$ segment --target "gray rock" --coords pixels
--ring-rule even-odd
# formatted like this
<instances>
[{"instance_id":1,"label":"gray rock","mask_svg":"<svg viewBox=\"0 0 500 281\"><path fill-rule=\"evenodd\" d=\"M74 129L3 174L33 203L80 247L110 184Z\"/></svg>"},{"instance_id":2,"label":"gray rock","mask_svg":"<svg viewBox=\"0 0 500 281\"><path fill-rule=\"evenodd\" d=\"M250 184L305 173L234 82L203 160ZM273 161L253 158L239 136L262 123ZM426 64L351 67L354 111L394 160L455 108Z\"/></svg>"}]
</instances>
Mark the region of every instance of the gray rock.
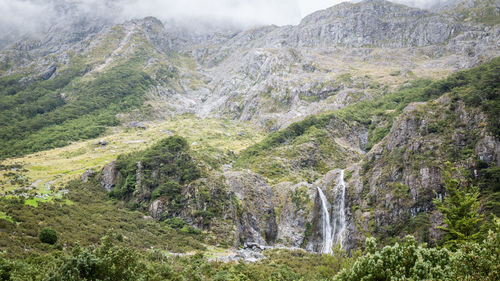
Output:
<instances>
[{"instance_id":1,"label":"gray rock","mask_svg":"<svg viewBox=\"0 0 500 281\"><path fill-rule=\"evenodd\" d=\"M114 188L117 182L120 175L120 173L116 166L115 160L110 163L106 164L101 172L101 184L104 189L109 192L110 191Z\"/></svg>"},{"instance_id":2,"label":"gray rock","mask_svg":"<svg viewBox=\"0 0 500 281\"><path fill-rule=\"evenodd\" d=\"M254 263L259 261L265 258L265 256L259 252L251 250L243 249L244 250L239 250L234 253L223 256L219 258L216 258L217 261L226 262L239 262L239 261L247 263Z\"/></svg>"},{"instance_id":3,"label":"gray rock","mask_svg":"<svg viewBox=\"0 0 500 281\"><path fill-rule=\"evenodd\" d=\"M45 80L47 80L51 78L56 71L57 69L58 68L54 65L53 65L49 67L46 72L41 75L40 74L40 79Z\"/></svg>"},{"instance_id":4,"label":"gray rock","mask_svg":"<svg viewBox=\"0 0 500 281\"><path fill-rule=\"evenodd\" d=\"M133 121L135 122L130 122L127 126L127 128L131 128L146 129L147 127L146 125L141 122L139 122Z\"/></svg>"},{"instance_id":5,"label":"gray rock","mask_svg":"<svg viewBox=\"0 0 500 281\"><path fill-rule=\"evenodd\" d=\"M91 170L86 170L81 176L81 181L85 183L90 181L92 177L93 178L95 176L95 172Z\"/></svg>"},{"instance_id":6,"label":"gray rock","mask_svg":"<svg viewBox=\"0 0 500 281\"><path fill-rule=\"evenodd\" d=\"M164 202L161 200L159 199L152 202L149 207L149 213L151 217L157 220L159 220L163 217L162 216L166 211Z\"/></svg>"},{"instance_id":7,"label":"gray rock","mask_svg":"<svg viewBox=\"0 0 500 281\"><path fill-rule=\"evenodd\" d=\"M104 146L108 145L110 143L107 141L103 140L99 140L97 144L97 145Z\"/></svg>"},{"instance_id":8,"label":"gray rock","mask_svg":"<svg viewBox=\"0 0 500 281\"><path fill-rule=\"evenodd\" d=\"M228 172L224 174L228 185L234 193L240 203L243 211L237 222L239 230L239 238L241 243L249 243L262 245L274 243L277 236L277 229L275 212L273 202L273 193L272 189L261 176L255 174L249 171L241 172Z\"/></svg>"}]
</instances>

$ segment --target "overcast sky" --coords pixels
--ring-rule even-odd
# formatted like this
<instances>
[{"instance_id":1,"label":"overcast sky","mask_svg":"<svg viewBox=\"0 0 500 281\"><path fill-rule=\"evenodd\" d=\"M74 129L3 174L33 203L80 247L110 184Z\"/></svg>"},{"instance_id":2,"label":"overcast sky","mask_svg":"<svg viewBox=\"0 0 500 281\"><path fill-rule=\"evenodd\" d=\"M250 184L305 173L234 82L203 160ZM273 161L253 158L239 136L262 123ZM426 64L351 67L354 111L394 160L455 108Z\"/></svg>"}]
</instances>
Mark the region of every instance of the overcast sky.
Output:
<instances>
[{"instance_id":1,"label":"overcast sky","mask_svg":"<svg viewBox=\"0 0 500 281\"><path fill-rule=\"evenodd\" d=\"M245 26L273 24L279 25L298 24L301 18L315 11L327 8L344 1L340 0L0 0L0 32L16 29L34 30L42 26L49 20L59 19L56 12L54 2L71 2L80 11L110 18L120 21L132 18L140 18L148 16L154 16L164 20L170 19L187 20L194 18L199 18L207 20L216 19L220 21L228 20L233 23ZM411 4L413 6L425 7L442 0L392 0Z\"/></svg>"}]
</instances>

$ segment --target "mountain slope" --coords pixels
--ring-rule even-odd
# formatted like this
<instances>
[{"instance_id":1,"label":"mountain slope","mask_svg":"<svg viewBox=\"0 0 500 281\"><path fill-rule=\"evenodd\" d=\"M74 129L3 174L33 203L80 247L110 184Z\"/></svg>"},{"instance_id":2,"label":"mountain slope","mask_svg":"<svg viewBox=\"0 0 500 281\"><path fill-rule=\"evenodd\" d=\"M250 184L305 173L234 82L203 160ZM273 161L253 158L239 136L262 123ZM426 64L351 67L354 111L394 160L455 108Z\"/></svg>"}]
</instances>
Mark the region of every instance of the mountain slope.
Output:
<instances>
[{"instance_id":1,"label":"mountain slope","mask_svg":"<svg viewBox=\"0 0 500 281\"><path fill-rule=\"evenodd\" d=\"M444 194L440 167L448 160L463 171L460 179L480 186L482 214L498 214L499 119L499 27L496 22L461 13L462 4L434 12L376 0L342 4L309 15L297 26L264 26L247 30L219 29L200 35L184 26L170 25L152 17L118 23L87 19L74 26L55 25L58 35L35 42L31 37L2 49L0 57L0 137L2 141L0 175L2 236L10 241L0 245L11 257L25 244L38 253L57 252L57 248L41 244L35 237L46 219L62 236L61 241L73 243L77 236L66 226L67 212L86 223L79 228L102 235L108 220L84 204L95 196L95 209L102 208L119 235L139 239L141 229L129 228L128 224L148 225L148 243L129 244L141 250L158 242L151 236L174 236L181 250L203 249L203 244L228 248L262 249L268 247L289 247L331 253L329 241L339 242L338 248L353 252L366 237L374 236L387 244L409 234L433 245L440 244L442 219L431 200ZM177 246L158 241L160 258ZM55 211L64 213L64 221L52 218ZM86 244L96 243L94 235L84 240ZM462 22L464 16L478 19Z\"/></svg>"},{"instance_id":2,"label":"mountain slope","mask_svg":"<svg viewBox=\"0 0 500 281\"><path fill-rule=\"evenodd\" d=\"M485 28L479 24L463 24L452 16L407 7L384 1L364 1L356 4L346 3L309 15L297 26L263 27L245 31L226 31L199 37L189 35L189 29L173 25L165 26L153 17L117 25L100 19L85 18L72 25L55 24L44 39L31 43L30 39L20 41L2 51L3 86L2 103L11 108L20 106L19 113L5 111L3 119L4 141L17 142L23 138L16 149L4 154L2 158L67 144L72 141L98 136L103 133L105 127L136 119L165 118L178 114L193 113L202 117L211 116L250 121L271 131L280 129L311 114L340 109L345 106L375 96L382 91L395 88L405 81L420 77L442 77L454 70L472 66L499 54L498 46L499 30L496 26ZM111 96L95 105L86 105L70 114L62 113L66 118L65 124L49 116L83 102L78 98L89 95L80 89L90 87L94 93L102 90L91 84L104 82L90 82L100 75L125 82L128 75L150 76L136 81L142 86L124 94L134 101L121 104ZM99 126L81 135L73 131L90 122ZM124 77L115 76L119 69L127 69ZM25 96L32 92L37 96L26 101ZM131 114L132 109L140 109L141 114ZM123 113L118 120L108 116ZM73 120L75 112L82 121ZM48 124L37 124L43 119ZM90 96L86 102L97 98ZM61 130L68 131L60 137ZM49 129L55 123L59 126Z\"/></svg>"}]
</instances>

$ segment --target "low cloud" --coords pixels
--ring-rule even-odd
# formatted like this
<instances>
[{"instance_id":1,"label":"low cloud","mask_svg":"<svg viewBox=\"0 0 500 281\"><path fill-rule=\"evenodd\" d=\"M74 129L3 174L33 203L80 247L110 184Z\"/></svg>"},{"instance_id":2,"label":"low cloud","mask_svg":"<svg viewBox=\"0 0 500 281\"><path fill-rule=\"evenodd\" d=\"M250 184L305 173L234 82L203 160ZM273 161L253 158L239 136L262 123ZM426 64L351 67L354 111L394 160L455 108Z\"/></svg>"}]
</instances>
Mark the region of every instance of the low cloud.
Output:
<instances>
[{"instance_id":1,"label":"low cloud","mask_svg":"<svg viewBox=\"0 0 500 281\"><path fill-rule=\"evenodd\" d=\"M154 16L163 20L172 20L182 22L188 22L194 20L224 22L243 27L272 24L280 25L297 24L301 18L317 10L330 7L343 1L337 0L205 0L0 0L0 32L5 35L26 32L44 31L53 22L78 19L79 16L101 18L110 21L119 22L133 18L140 18L148 16ZM392 0L396 2L416 7L427 8L439 3L457 0Z\"/></svg>"}]
</instances>

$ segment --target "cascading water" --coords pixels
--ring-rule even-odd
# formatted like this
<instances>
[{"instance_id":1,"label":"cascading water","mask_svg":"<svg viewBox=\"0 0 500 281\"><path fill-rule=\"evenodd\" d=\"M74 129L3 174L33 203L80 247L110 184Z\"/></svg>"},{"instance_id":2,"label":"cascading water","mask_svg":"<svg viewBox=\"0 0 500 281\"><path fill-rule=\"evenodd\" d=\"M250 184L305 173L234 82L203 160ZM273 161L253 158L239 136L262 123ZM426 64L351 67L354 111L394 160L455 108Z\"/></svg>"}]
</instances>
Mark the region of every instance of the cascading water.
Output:
<instances>
[{"instance_id":1,"label":"cascading water","mask_svg":"<svg viewBox=\"0 0 500 281\"><path fill-rule=\"evenodd\" d=\"M330 221L330 217L328 209L328 202L325 196L322 191L318 186L317 189L321 200L322 212L322 224L323 244L322 253L330 253L332 248L333 243L332 234L332 229Z\"/></svg>"},{"instance_id":2,"label":"cascading water","mask_svg":"<svg viewBox=\"0 0 500 281\"><path fill-rule=\"evenodd\" d=\"M346 226L345 209L345 191L346 187L344 179L344 170L341 170L340 175L340 179L334 190L334 199L332 211L332 220L330 220L330 213L328 209L329 204L322 190L318 186L317 189L321 200L322 212L322 228L323 242L322 253L332 253L333 251L332 247L334 243L343 247L344 243Z\"/></svg>"},{"instance_id":3,"label":"cascading water","mask_svg":"<svg viewBox=\"0 0 500 281\"><path fill-rule=\"evenodd\" d=\"M345 195L346 185L344 179L344 170L341 170L340 175L340 179L334 190L334 204L332 212L333 226L333 230L332 235L334 243L343 247L344 245L345 233L346 227L345 204Z\"/></svg>"}]
</instances>

